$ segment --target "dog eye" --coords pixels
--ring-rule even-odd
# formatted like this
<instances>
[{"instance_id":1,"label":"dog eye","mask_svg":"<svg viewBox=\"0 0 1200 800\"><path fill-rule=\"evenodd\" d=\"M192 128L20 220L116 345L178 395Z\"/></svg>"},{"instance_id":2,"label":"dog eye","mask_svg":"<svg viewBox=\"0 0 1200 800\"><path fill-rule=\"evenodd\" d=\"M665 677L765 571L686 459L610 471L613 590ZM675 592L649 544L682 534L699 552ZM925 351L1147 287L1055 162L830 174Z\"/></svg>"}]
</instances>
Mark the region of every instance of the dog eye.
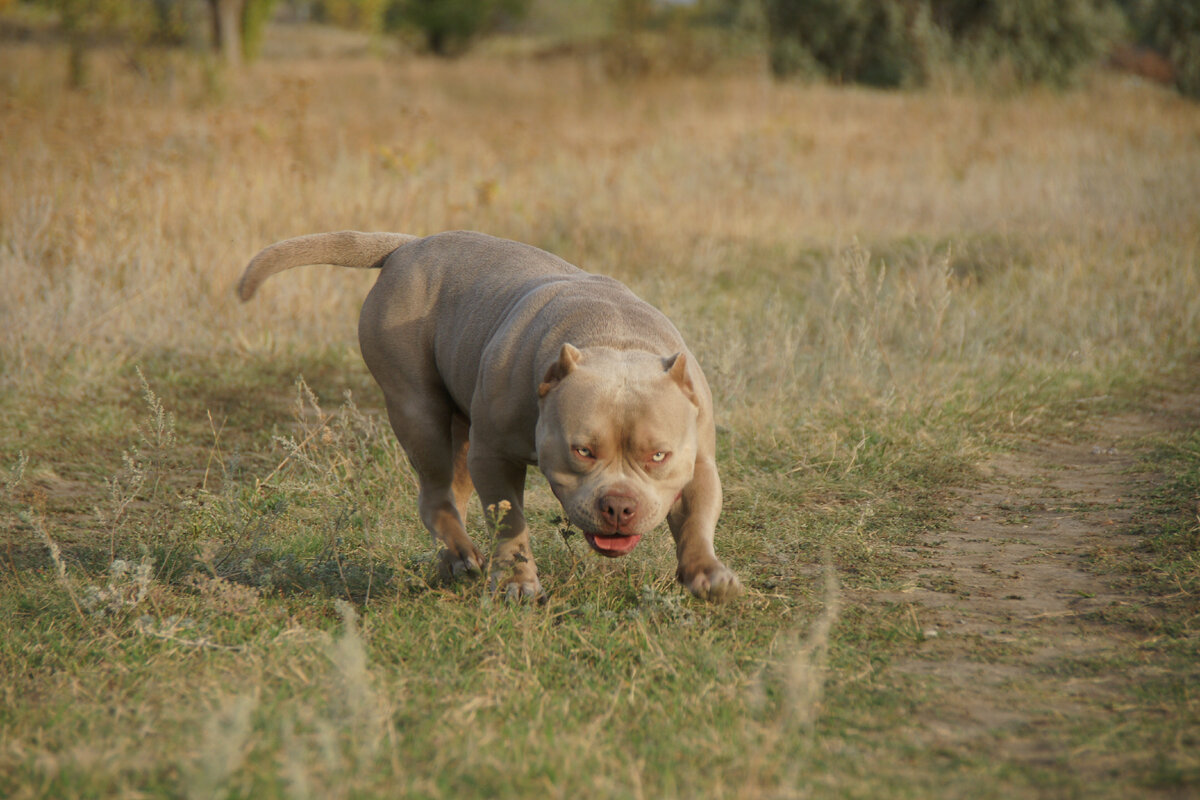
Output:
<instances>
[{"instance_id":1,"label":"dog eye","mask_svg":"<svg viewBox=\"0 0 1200 800\"><path fill-rule=\"evenodd\" d=\"M588 447L574 447L573 450L578 456L584 459L594 459L594 454Z\"/></svg>"},{"instance_id":2,"label":"dog eye","mask_svg":"<svg viewBox=\"0 0 1200 800\"><path fill-rule=\"evenodd\" d=\"M664 451L656 452L650 456L650 461L657 464L662 463L668 458L670 454Z\"/></svg>"}]
</instances>

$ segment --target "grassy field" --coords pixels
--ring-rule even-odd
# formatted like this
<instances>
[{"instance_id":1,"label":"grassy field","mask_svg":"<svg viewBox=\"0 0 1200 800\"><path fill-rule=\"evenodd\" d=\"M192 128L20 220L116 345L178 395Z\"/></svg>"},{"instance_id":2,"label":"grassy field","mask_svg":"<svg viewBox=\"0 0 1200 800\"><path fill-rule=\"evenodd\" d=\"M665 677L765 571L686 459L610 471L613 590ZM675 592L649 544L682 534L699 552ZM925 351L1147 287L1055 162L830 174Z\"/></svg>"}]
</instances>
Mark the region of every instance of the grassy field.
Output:
<instances>
[{"instance_id":1,"label":"grassy field","mask_svg":"<svg viewBox=\"0 0 1200 800\"><path fill-rule=\"evenodd\" d=\"M65 56L55 48L6 43L0 51L0 600L0 795L7 797L1077 797L1186 796L1200 789L1199 440L1191 420L1132 440L1148 488L1133 498L1121 548L1097 538L1092 565L1139 600L1078 617L1079 631L1109 646L1104 659L1031 665L1020 642L956 638L955 658L1012 668L1015 702L1046 704L1034 727L997 723L970 738L937 736L940 687L896 665L938 658L921 609L907 600L924 540L954 527L965 495L988 479L991 462L1048 441L1087 442L1110 415L1143 413L1157 392L1200 397L1200 107L1161 90L1100 73L1073 92L994 97L937 91L905 94L773 83L756 69L615 84L586 59L271 58L236 78L166 55L133 70L117 54L97 55L90 90L64 92ZM716 546L749 589L739 602L710 607L678 589L666 529L631 558L607 562L558 529L556 502L541 479L530 478L530 519L546 605L494 604L481 583L438 583L432 543L416 517L414 478L381 415L381 398L357 355L356 314L373 276L316 267L279 276L243 307L232 291L245 262L264 245L292 235L348 228L424 234L464 227L531 243L626 283L673 318L704 365L715 392L726 502ZM1115 686L1101 698L1055 699L1036 689L1058 676Z\"/></svg>"}]
</instances>

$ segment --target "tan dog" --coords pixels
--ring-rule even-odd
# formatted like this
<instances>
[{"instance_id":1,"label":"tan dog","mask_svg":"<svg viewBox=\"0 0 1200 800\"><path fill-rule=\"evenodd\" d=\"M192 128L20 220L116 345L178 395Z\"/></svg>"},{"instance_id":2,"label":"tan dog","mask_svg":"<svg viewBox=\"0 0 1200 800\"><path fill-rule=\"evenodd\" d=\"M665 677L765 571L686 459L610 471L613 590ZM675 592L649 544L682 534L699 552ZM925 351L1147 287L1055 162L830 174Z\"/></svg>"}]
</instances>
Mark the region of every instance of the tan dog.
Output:
<instances>
[{"instance_id":1,"label":"tan dog","mask_svg":"<svg viewBox=\"0 0 1200 800\"><path fill-rule=\"evenodd\" d=\"M596 551L607 556L623 556L666 517L676 543L679 580L696 596L719 601L741 591L739 579L714 555L713 536L721 505L711 394L703 374L672 323L614 279L589 274L538 248L475 233L453 232L422 238L399 234L342 232L298 237L269 246L250 262L238 287L239 296L246 301L269 275L303 264L325 264L382 270L363 307L358 329L363 357L384 394L390 421L420 480L420 518L443 548L442 571L451 575L481 571L485 561L463 528L472 489L486 507L509 508L500 525L492 565L493 586L511 598L538 597L542 591L530 548L523 501L527 465L538 464L570 519Z\"/></svg>"}]
</instances>

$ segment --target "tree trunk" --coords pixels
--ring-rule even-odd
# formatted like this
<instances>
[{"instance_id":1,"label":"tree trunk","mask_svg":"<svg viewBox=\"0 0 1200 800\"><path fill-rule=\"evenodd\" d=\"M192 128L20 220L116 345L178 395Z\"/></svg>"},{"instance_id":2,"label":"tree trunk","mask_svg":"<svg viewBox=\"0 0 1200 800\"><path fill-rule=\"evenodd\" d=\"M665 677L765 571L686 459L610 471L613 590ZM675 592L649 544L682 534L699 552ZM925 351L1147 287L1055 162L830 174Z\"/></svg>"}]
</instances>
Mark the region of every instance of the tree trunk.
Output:
<instances>
[{"instance_id":1,"label":"tree trunk","mask_svg":"<svg viewBox=\"0 0 1200 800\"><path fill-rule=\"evenodd\" d=\"M214 45L228 67L236 69L242 65L242 17L246 0L208 0L213 14L213 35Z\"/></svg>"},{"instance_id":2,"label":"tree trunk","mask_svg":"<svg viewBox=\"0 0 1200 800\"><path fill-rule=\"evenodd\" d=\"M82 89L86 83L88 76L88 64L87 59L88 37L84 22L86 10L80 1L73 0L61 3L61 27L68 45L68 73L67 78L69 89Z\"/></svg>"}]
</instances>

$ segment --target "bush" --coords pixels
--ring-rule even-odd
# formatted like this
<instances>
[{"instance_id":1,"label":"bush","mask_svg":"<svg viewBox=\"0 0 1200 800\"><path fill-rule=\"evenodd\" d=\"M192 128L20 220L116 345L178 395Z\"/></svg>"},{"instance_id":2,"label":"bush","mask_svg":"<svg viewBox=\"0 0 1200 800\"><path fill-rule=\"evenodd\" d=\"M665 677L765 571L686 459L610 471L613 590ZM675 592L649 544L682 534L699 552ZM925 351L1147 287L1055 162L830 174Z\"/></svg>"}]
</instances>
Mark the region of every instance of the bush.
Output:
<instances>
[{"instance_id":1,"label":"bush","mask_svg":"<svg viewBox=\"0 0 1200 800\"><path fill-rule=\"evenodd\" d=\"M388 11L387 20L390 25L407 24L417 28L422 34L430 51L438 56L453 56L463 52L477 35L493 27L506 18L514 18L524 15L527 4L526 0L398 0Z\"/></svg>"},{"instance_id":2,"label":"bush","mask_svg":"<svg viewBox=\"0 0 1200 800\"><path fill-rule=\"evenodd\" d=\"M1068 82L1079 67L1098 57L1122 26L1121 13L1111 0L836 0L765 0L771 71L778 77L812 73L840 82L857 82L886 87L923 84L941 60L968 66L979 76L990 76L1000 69L1018 83L1046 82L1061 85Z\"/></svg>"},{"instance_id":3,"label":"bush","mask_svg":"<svg viewBox=\"0 0 1200 800\"><path fill-rule=\"evenodd\" d=\"M872 2L868 0L766 0L770 69L779 78L797 75L821 75L838 82L859 82L875 86L894 87L924 81L924 67L920 56L922 49L913 34L915 13L898 1Z\"/></svg>"},{"instance_id":4,"label":"bush","mask_svg":"<svg viewBox=\"0 0 1200 800\"><path fill-rule=\"evenodd\" d=\"M1150 0L1135 17L1135 24L1144 43L1166 56L1174 72L1174 84L1182 94L1200 99L1200 0Z\"/></svg>"},{"instance_id":5,"label":"bush","mask_svg":"<svg viewBox=\"0 0 1200 800\"><path fill-rule=\"evenodd\" d=\"M1120 31L1123 22L1119 9L1109 0L935 0L932 4L934 23L946 31L954 43L958 59L985 73L998 67L1009 70L1018 84L1043 83L1063 86L1072 79L1078 68L1097 59Z\"/></svg>"}]
</instances>

